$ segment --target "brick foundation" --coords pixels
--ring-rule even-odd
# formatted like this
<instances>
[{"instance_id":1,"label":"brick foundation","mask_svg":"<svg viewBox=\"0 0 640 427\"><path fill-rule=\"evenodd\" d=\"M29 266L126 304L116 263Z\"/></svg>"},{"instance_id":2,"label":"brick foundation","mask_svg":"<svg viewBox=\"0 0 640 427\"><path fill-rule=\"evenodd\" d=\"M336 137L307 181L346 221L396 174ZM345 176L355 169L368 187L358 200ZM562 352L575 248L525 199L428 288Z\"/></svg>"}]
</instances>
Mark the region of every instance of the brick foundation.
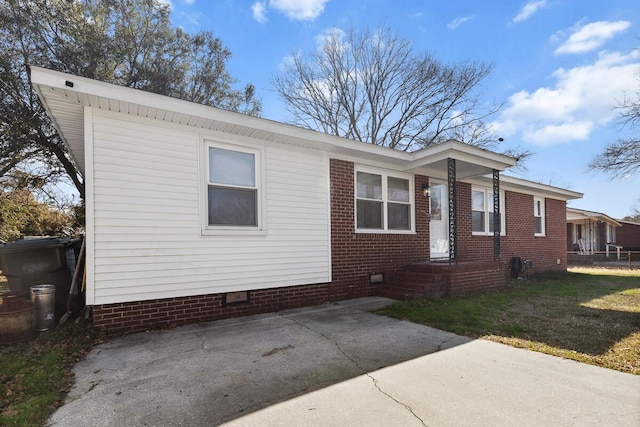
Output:
<instances>
[{"instance_id":1,"label":"brick foundation","mask_svg":"<svg viewBox=\"0 0 640 427\"><path fill-rule=\"evenodd\" d=\"M325 303L328 299L328 284L316 284L249 291L249 301L223 305L223 294L217 294L172 298L103 305L97 305L92 307L94 326L114 332L134 332L163 327L171 327L179 325L272 312L288 309Z\"/></svg>"}]
</instances>

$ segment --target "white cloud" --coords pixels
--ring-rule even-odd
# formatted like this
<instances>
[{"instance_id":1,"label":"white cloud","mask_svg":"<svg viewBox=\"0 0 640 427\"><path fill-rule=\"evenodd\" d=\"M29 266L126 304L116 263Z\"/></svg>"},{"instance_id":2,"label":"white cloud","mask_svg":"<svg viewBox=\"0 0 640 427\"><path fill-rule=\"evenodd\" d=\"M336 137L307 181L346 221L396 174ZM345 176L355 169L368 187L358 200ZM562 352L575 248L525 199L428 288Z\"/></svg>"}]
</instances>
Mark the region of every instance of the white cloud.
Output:
<instances>
[{"instance_id":1,"label":"white cloud","mask_svg":"<svg viewBox=\"0 0 640 427\"><path fill-rule=\"evenodd\" d=\"M173 10L173 4L171 0L158 0L158 1L161 5L165 5L169 7L169 8ZM182 0L182 4L183 3L190 5L194 4L195 2L195 0Z\"/></svg>"},{"instance_id":2,"label":"white cloud","mask_svg":"<svg viewBox=\"0 0 640 427\"><path fill-rule=\"evenodd\" d=\"M542 87L532 92L522 90L514 94L507 100L507 106L492 125L493 129L503 137L519 134L523 141L542 146L546 146L586 139L596 128L605 124L612 120L617 113L611 108L629 89L635 87L637 70L640 65L640 50L628 54L601 52L597 60L592 64L566 69L562 68L555 71L551 76L556 82L552 87Z\"/></svg>"},{"instance_id":3,"label":"white cloud","mask_svg":"<svg viewBox=\"0 0 640 427\"><path fill-rule=\"evenodd\" d=\"M253 15L254 20L255 20L260 23L264 23L268 21L267 20L265 13L266 6L266 2L264 1L256 1L251 7Z\"/></svg>"},{"instance_id":4,"label":"white cloud","mask_svg":"<svg viewBox=\"0 0 640 427\"><path fill-rule=\"evenodd\" d=\"M463 17L459 17L455 19L447 25L447 28L451 29L455 29L459 27L462 24L474 18L472 17L474 16L467 16Z\"/></svg>"},{"instance_id":5,"label":"white cloud","mask_svg":"<svg viewBox=\"0 0 640 427\"><path fill-rule=\"evenodd\" d=\"M526 130L523 135L523 139L539 146L549 146L553 145L558 141L562 142L567 141L583 140L587 139L594 127L594 123L586 121L577 121L575 122L556 124L552 124L536 129L535 128Z\"/></svg>"},{"instance_id":6,"label":"white cloud","mask_svg":"<svg viewBox=\"0 0 640 427\"><path fill-rule=\"evenodd\" d=\"M578 54L587 52L598 48L603 45L606 41L612 38L619 33L624 31L630 27L630 22L626 21L617 21L613 22L607 21L599 21L590 23L576 29L567 40L566 42L556 49L555 54Z\"/></svg>"},{"instance_id":7,"label":"white cloud","mask_svg":"<svg viewBox=\"0 0 640 427\"><path fill-rule=\"evenodd\" d=\"M279 70L282 72L284 72L289 69L295 65L295 55L299 55L301 53L300 52L291 55L287 55L282 58L278 66Z\"/></svg>"},{"instance_id":8,"label":"white cloud","mask_svg":"<svg viewBox=\"0 0 640 427\"><path fill-rule=\"evenodd\" d=\"M200 26L200 21L204 16L202 13L195 11L191 13L181 13L180 16L182 19L188 22L193 26L196 27Z\"/></svg>"},{"instance_id":9,"label":"white cloud","mask_svg":"<svg viewBox=\"0 0 640 427\"><path fill-rule=\"evenodd\" d=\"M269 7L277 10L283 13L291 19L298 20L312 20L318 17L323 12L325 5L329 0L269 0Z\"/></svg>"},{"instance_id":10,"label":"white cloud","mask_svg":"<svg viewBox=\"0 0 640 427\"><path fill-rule=\"evenodd\" d=\"M524 21L531 17L535 13L540 9L546 6L546 0L538 0L536 1L532 1L526 4L522 7L517 15L513 20L514 23Z\"/></svg>"},{"instance_id":11,"label":"white cloud","mask_svg":"<svg viewBox=\"0 0 640 427\"><path fill-rule=\"evenodd\" d=\"M333 27L324 30L314 38L317 48L322 49L328 42L333 41L337 42L339 46L344 46L346 42L344 41L346 36L345 31L337 27Z\"/></svg>"}]
</instances>

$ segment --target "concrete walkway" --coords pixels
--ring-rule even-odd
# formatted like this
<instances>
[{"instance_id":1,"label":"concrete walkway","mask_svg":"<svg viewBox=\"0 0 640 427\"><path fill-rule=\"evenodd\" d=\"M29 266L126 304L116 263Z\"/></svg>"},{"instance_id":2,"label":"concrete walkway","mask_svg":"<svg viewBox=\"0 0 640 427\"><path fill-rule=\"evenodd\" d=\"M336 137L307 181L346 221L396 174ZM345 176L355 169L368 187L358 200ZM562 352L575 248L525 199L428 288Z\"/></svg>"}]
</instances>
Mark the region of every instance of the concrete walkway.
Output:
<instances>
[{"instance_id":1,"label":"concrete walkway","mask_svg":"<svg viewBox=\"0 0 640 427\"><path fill-rule=\"evenodd\" d=\"M480 340L475 341L431 328L372 314L368 310L390 303L384 298L365 298L340 303L188 326L121 337L97 347L75 368L76 384L67 401L48 421L52 426L293 426L357 426L468 425L488 426L601 425L640 426L640 377Z\"/></svg>"}]
</instances>

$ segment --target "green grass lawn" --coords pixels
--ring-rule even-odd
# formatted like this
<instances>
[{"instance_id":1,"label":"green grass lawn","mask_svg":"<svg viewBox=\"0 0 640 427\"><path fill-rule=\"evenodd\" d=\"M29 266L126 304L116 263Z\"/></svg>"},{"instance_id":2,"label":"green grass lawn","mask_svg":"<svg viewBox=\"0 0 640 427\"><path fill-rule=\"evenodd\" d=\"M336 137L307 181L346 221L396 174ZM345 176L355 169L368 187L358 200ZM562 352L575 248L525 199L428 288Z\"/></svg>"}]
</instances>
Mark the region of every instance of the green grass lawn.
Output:
<instances>
[{"instance_id":1,"label":"green grass lawn","mask_svg":"<svg viewBox=\"0 0 640 427\"><path fill-rule=\"evenodd\" d=\"M475 338L481 338L626 372L640 375L640 270L613 270L576 268L566 272L540 274L528 281L516 280L510 281L507 289L499 292L447 299L423 299L407 303L397 303L377 313L428 325L440 329Z\"/></svg>"},{"instance_id":2,"label":"green grass lawn","mask_svg":"<svg viewBox=\"0 0 640 427\"><path fill-rule=\"evenodd\" d=\"M103 337L86 325L68 321L61 328L41 333L37 338L28 342L10 345L0 346L0 426L35 426L42 425L50 414L61 404L73 381L72 369L74 364L81 359L92 346L102 341Z\"/></svg>"}]
</instances>

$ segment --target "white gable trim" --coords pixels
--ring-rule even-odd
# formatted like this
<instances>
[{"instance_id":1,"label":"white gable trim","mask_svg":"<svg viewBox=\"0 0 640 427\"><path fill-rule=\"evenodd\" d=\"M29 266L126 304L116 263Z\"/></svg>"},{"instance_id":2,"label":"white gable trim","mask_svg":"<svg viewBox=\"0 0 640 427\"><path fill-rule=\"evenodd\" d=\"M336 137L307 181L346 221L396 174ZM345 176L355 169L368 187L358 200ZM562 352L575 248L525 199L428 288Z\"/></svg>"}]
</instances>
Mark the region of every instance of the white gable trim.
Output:
<instances>
[{"instance_id":1,"label":"white gable trim","mask_svg":"<svg viewBox=\"0 0 640 427\"><path fill-rule=\"evenodd\" d=\"M93 149L94 145L93 132L93 109L88 106L84 108L84 124L85 146L84 152L86 168L84 181L85 189L85 232L86 246L85 269L86 281L85 285L87 305L94 305L95 297L95 283L94 279L95 269L95 222L94 199L94 179L93 158L94 154Z\"/></svg>"}]
</instances>

